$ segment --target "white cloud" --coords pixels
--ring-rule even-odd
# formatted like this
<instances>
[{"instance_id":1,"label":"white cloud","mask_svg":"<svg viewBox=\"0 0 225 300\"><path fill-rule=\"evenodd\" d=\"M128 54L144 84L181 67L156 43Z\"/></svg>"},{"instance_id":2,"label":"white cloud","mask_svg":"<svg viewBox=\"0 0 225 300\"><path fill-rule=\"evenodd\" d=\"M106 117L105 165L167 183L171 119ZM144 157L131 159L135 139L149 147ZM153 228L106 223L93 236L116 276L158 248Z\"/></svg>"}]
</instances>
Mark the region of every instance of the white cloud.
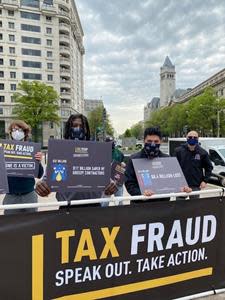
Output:
<instances>
[{"instance_id":1,"label":"white cloud","mask_svg":"<svg viewBox=\"0 0 225 300\"><path fill-rule=\"evenodd\" d=\"M154 96L159 96L159 70L166 55L170 55L172 62L176 64L177 80L177 88L188 88L196 85L224 67L225 51L225 41L224 37L225 27L224 17L225 13L224 0L197 0L193 1L187 0L180 1L172 0L116 0L112 1L100 0L76 0L85 35L85 46L86 50L85 61L85 98L102 98L110 115L114 126L119 133L123 132L129 126L143 118L143 106Z\"/></svg>"}]
</instances>

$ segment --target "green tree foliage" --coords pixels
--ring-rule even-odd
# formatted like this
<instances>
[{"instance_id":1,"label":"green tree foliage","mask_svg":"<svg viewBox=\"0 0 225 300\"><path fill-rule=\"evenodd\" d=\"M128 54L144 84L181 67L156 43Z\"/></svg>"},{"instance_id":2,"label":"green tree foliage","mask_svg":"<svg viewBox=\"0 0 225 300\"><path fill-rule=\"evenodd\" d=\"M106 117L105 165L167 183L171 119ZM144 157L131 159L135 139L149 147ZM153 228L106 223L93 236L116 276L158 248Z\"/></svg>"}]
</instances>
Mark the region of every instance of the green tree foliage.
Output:
<instances>
[{"instance_id":1,"label":"green tree foliage","mask_svg":"<svg viewBox=\"0 0 225 300\"><path fill-rule=\"evenodd\" d=\"M104 107L102 106L100 106L95 109L88 114L88 119L91 133L92 137L98 138L98 135L102 134L103 128L103 111ZM111 123L110 118L108 113L106 113L105 130L106 135L108 135L113 136L114 132L114 130Z\"/></svg>"},{"instance_id":2,"label":"green tree foliage","mask_svg":"<svg viewBox=\"0 0 225 300\"><path fill-rule=\"evenodd\" d=\"M125 133L123 135L124 138L127 138L132 137L131 132L131 130L130 129L126 129Z\"/></svg>"},{"instance_id":3,"label":"green tree foliage","mask_svg":"<svg viewBox=\"0 0 225 300\"><path fill-rule=\"evenodd\" d=\"M34 141L38 141L38 129L42 124L44 122L48 122L59 123L60 119L59 114L58 95L56 91L52 87L45 84L41 82L35 81L22 81L18 86L17 92L14 93L13 98L16 104L14 108L13 113L16 118L23 120L31 126L33 134Z\"/></svg>"},{"instance_id":4,"label":"green tree foliage","mask_svg":"<svg viewBox=\"0 0 225 300\"><path fill-rule=\"evenodd\" d=\"M135 139L139 139L139 140L143 138L143 125L140 121L139 123L133 125L130 129L131 136L137 138Z\"/></svg>"},{"instance_id":5,"label":"green tree foliage","mask_svg":"<svg viewBox=\"0 0 225 300\"><path fill-rule=\"evenodd\" d=\"M204 92L198 96L192 98L189 102L182 104L175 104L171 106L160 109L152 113L149 120L145 123L145 127L158 126L162 129L161 130L165 136L170 136L177 137L182 136L186 133L184 128L196 130L203 136L217 136L218 117L218 113L220 118L220 131L221 135L225 135L225 121L224 117L225 105L225 99L217 97L213 89L209 87L210 88L206 88Z\"/></svg>"}]
</instances>

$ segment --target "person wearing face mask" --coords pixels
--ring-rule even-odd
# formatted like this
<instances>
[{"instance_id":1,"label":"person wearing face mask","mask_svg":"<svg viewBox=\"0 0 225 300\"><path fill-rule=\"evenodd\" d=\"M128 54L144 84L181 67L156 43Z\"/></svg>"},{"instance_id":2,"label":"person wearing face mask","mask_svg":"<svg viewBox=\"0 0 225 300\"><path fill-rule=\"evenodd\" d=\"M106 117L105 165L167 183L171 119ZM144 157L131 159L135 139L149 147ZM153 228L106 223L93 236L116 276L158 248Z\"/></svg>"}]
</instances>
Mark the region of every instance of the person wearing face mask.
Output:
<instances>
[{"instance_id":1,"label":"person wearing face mask","mask_svg":"<svg viewBox=\"0 0 225 300\"><path fill-rule=\"evenodd\" d=\"M8 176L9 192L10 193L6 194L3 200L3 205L12 204L37 203L38 197L34 189L35 183L35 179L33 178L18 177ZM10 124L9 129L9 134L12 139L16 141L29 141L30 128L24 121L18 120ZM28 212L33 212L37 210L36 208L30 208L26 209L5 210L4 215L12 214ZM42 154L43 153L39 152L35 154L35 158L39 163L38 179L42 177L44 171L41 162L42 158Z\"/></svg>"},{"instance_id":2,"label":"person wearing face mask","mask_svg":"<svg viewBox=\"0 0 225 300\"><path fill-rule=\"evenodd\" d=\"M199 144L199 139L197 131L190 131L187 135L187 143L175 149L175 154L178 160L183 172L188 184L194 191L206 188L207 183L212 173L213 167L208 154Z\"/></svg>"},{"instance_id":3,"label":"person wearing face mask","mask_svg":"<svg viewBox=\"0 0 225 300\"><path fill-rule=\"evenodd\" d=\"M68 139L73 140L83 140L90 141L90 131L88 121L84 115L80 114L71 115L67 121L65 127L65 131L64 138L68 140ZM64 193L56 192L56 199L59 201L86 200L84 199L95 199L100 198L105 195L108 196L113 194L117 189L115 184L111 181L106 187L103 193L98 191L88 191L90 190L79 192L68 192ZM45 197L49 195L51 191L45 180L41 180L43 181L38 182L36 186L36 191L40 196ZM100 206L100 204L88 204L86 205L78 205L81 206ZM75 208L79 206L74 206Z\"/></svg>"},{"instance_id":4,"label":"person wearing face mask","mask_svg":"<svg viewBox=\"0 0 225 300\"><path fill-rule=\"evenodd\" d=\"M139 152L132 155L129 160L126 168L125 175L125 185L128 192L131 196L136 196L141 195L141 193L136 176L132 161L132 159L139 159L141 158L154 159L158 157L166 157L170 156L164 153L160 150L161 138L162 138L160 130L157 128L146 128L144 134L144 148ZM144 192L144 196L151 197L154 193L155 192L151 190L147 190ZM188 187L183 187L182 186L181 191L186 192L191 192L191 189ZM144 202L150 202L155 201L157 200L148 200ZM139 203L139 201L132 201L132 203ZM167 198L163 199L161 200L170 200Z\"/></svg>"}]
</instances>

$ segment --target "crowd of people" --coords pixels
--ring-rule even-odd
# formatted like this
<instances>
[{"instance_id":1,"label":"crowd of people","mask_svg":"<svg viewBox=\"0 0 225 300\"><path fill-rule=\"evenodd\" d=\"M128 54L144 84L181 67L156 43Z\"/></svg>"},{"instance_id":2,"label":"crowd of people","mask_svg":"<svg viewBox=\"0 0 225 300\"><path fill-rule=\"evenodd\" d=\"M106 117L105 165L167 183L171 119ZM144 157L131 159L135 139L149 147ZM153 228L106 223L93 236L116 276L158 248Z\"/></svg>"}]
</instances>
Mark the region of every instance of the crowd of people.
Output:
<instances>
[{"instance_id":1,"label":"crowd of people","mask_svg":"<svg viewBox=\"0 0 225 300\"><path fill-rule=\"evenodd\" d=\"M205 188L213 169L208 153L199 145L199 139L197 131L190 131L187 135L187 140L185 144L177 148L175 152L179 163L186 179L188 185L180 187L180 191L188 193ZM35 186L35 178L15 177L8 175L9 193L4 196L3 204L11 204L34 203L38 203L38 196L47 197L51 192L50 187L47 185L43 167L41 163L42 159L42 152L35 153L35 158L38 162L39 168L37 177L40 179ZM161 131L157 128L147 128L144 132L144 148L130 157L126 167L124 184L128 193L132 196L140 196L141 192L135 172L132 160L140 158L149 159L154 159L160 157L169 157L159 149L162 139ZM65 201L91 199L95 199L105 197L109 197L112 195L119 196L123 196L123 185L119 185L116 181L111 180L102 192L97 191L69 192L64 193L56 192L56 199L59 201ZM76 114L70 116L65 125L65 130L64 139L90 141L90 130L87 118L81 114ZM14 121L9 128L9 135L12 140L21 141L29 141L29 137L32 129L23 121ZM115 161L125 167L124 156L122 152L117 148L113 137L107 137L105 141L112 143L112 162ZM5 210L5 214L12 214L23 212L32 212L37 210L34 208L25 209ZM156 201L151 198L155 191L147 189L143 194L146 198L146 202ZM100 204L88 204L88 206L100 206ZM139 202L133 201L134 205ZM168 200L167 198L162 200Z\"/></svg>"}]
</instances>

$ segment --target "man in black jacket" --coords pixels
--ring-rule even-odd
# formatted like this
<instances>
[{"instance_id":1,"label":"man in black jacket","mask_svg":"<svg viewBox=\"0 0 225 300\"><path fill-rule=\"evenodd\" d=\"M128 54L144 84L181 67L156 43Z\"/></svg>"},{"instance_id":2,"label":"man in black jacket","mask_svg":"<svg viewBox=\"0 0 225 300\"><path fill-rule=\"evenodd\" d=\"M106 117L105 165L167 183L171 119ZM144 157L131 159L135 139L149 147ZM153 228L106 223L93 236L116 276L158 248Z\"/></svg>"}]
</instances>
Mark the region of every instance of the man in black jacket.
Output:
<instances>
[{"instance_id":1,"label":"man in black jacket","mask_svg":"<svg viewBox=\"0 0 225 300\"><path fill-rule=\"evenodd\" d=\"M141 195L141 193L136 176L132 161L132 159L145 158L149 159L153 159L157 157L166 157L170 156L164 153L160 151L161 137L161 132L156 128L146 128L144 134L144 148L139 152L132 155L129 160L126 168L125 175L125 185L128 192L131 196L136 196ZM149 190L144 191L144 196L148 196L149 197L153 195L155 191ZM191 192L191 189L188 187L184 187L180 190L186 192ZM132 201L135 202L136 204L136 201ZM168 200L170 199L165 199ZM151 201L153 200L148 200Z\"/></svg>"},{"instance_id":2,"label":"man in black jacket","mask_svg":"<svg viewBox=\"0 0 225 300\"><path fill-rule=\"evenodd\" d=\"M208 181L212 173L213 167L208 154L203 148L201 148L198 142L199 137L197 131L190 131L187 135L187 143L175 149L175 154L179 162L188 184L193 190L199 190L205 188Z\"/></svg>"}]
</instances>

